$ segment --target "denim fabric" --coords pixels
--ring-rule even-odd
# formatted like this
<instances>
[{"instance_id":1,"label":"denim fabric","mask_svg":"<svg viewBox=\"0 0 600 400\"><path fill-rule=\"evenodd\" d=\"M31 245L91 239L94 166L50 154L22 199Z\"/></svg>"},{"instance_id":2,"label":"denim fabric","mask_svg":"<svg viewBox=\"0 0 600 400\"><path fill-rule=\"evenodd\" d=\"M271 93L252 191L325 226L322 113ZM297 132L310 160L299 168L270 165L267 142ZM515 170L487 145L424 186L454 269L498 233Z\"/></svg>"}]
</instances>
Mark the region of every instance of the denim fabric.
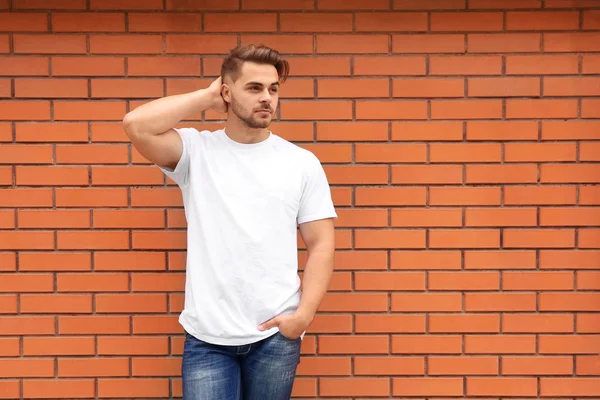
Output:
<instances>
[{"instance_id":1,"label":"denim fabric","mask_svg":"<svg viewBox=\"0 0 600 400\"><path fill-rule=\"evenodd\" d=\"M209 344L186 333L182 364L183 400L290 400L292 388L300 358L301 338L292 340L278 333L256 343L238 346L226 346Z\"/></svg>"}]
</instances>

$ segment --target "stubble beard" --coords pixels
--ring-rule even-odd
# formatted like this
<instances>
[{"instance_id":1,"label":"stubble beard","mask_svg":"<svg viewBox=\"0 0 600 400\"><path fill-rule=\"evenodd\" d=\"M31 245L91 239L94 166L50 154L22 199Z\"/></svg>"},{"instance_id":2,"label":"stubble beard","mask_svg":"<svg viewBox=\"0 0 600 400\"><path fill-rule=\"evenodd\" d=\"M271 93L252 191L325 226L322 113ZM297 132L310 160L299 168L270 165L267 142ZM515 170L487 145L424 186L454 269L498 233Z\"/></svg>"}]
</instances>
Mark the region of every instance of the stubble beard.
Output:
<instances>
[{"instance_id":1,"label":"stubble beard","mask_svg":"<svg viewBox=\"0 0 600 400\"><path fill-rule=\"evenodd\" d=\"M254 113L251 113L250 116L246 116L244 108L232 97L230 106L233 113L248 127L252 129L262 129L266 128L270 125L272 118L265 118L267 119L260 118L256 118Z\"/></svg>"}]
</instances>

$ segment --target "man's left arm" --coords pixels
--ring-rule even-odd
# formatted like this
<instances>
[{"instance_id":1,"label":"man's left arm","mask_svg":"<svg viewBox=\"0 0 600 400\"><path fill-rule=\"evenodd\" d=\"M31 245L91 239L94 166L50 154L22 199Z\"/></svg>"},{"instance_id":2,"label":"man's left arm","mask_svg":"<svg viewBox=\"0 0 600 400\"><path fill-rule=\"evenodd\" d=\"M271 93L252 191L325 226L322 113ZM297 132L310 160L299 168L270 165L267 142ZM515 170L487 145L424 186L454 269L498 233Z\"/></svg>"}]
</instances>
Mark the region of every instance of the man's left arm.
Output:
<instances>
[{"instance_id":1,"label":"man's left arm","mask_svg":"<svg viewBox=\"0 0 600 400\"><path fill-rule=\"evenodd\" d=\"M333 219L329 218L305 223L298 226L307 250L308 255L303 274L303 284L302 295L300 303L296 313L299 318L307 322L307 326L311 323L326 293L330 283L334 267L334 261L335 239Z\"/></svg>"}]
</instances>

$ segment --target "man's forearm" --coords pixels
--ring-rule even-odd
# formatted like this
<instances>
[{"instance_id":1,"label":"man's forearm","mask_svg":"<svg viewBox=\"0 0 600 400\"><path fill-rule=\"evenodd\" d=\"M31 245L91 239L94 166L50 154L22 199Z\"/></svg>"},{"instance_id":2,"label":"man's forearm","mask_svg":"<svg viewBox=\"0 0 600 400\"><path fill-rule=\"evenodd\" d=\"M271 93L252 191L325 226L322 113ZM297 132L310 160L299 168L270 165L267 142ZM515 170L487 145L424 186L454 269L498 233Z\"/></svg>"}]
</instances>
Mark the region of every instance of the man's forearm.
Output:
<instances>
[{"instance_id":1,"label":"man's forearm","mask_svg":"<svg viewBox=\"0 0 600 400\"><path fill-rule=\"evenodd\" d=\"M301 301L296 313L311 322L319 307L327 291L332 276L334 265L334 254L328 246L323 246L323 248L316 248L309 252L303 275L303 285Z\"/></svg>"},{"instance_id":2,"label":"man's forearm","mask_svg":"<svg viewBox=\"0 0 600 400\"><path fill-rule=\"evenodd\" d=\"M212 107L213 97L208 90L204 89L192 92L160 98L144 104L129 112L125 117L123 122L126 128L134 129L136 131L148 134L159 134L168 130L175 126L181 120L194 114Z\"/></svg>"}]
</instances>

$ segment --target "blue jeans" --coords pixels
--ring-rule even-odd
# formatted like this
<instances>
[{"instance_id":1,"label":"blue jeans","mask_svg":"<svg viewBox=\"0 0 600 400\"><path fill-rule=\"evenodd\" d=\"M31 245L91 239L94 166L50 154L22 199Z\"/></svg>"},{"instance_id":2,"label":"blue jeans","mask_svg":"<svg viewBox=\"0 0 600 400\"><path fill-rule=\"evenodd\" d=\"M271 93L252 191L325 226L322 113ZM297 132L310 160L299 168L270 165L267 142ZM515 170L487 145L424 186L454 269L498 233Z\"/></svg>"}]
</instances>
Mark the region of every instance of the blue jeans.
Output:
<instances>
[{"instance_id":1,"label":"blue jeans","mask_svg":"<svg viewBox=\"0 0 600 400\"><path fill-rule=\"evenodd\" d=\"M290 400L292 388L300 358L301 338L292 340L278 333L256 343L238 346L226 346L209 344L186 333L182 364L183 400Z\"/></svg>"}]
</instances>

